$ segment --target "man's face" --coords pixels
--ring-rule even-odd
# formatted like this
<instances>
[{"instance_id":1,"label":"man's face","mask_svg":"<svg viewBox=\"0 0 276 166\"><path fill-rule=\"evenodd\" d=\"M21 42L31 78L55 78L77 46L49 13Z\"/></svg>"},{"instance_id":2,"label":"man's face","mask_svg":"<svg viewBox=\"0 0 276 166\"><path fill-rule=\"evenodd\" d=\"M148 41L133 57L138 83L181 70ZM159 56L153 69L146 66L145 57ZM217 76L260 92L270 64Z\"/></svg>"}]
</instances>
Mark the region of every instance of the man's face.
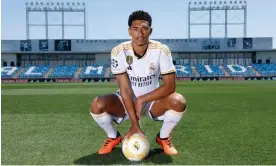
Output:
<instances>
[{"instance_id":1,"label":"man's face","mask_svg":"<svg viewBox=\"0 0 276 166\"><path fill-rule=\"evenodd\" d=\"M148 21L140 20L135 20L131 22L133 23L132 24L130 28L129 26L129 34L132 38L132 42L139 46L143 46L147 44L148 44L150 33L151 35L152 29L149 25Z\"/></svg>"}]
</instances>

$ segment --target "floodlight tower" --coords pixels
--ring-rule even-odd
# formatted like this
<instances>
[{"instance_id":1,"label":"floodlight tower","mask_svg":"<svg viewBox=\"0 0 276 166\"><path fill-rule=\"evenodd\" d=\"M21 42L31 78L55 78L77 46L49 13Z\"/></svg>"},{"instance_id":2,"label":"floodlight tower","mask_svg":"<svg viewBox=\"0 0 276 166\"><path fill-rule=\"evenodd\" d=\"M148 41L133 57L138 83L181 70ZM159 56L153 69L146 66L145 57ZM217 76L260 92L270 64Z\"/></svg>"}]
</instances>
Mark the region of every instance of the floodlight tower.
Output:
<instances>
[{"instance_id":1,"label":"floodlight tower","mask_svg":"<svg viewBox=\"0 0 276 166\"><path fill-rule=\"evenodd\" d=\"M246 37L247 35L247 1L229 0L227 1L190 1L188 7L188 38L191 38L191 26L209 26L209 38L212 38L212 26L215 25L224 25L225 29L225 33L224 37L227 38L228 36L228 26L231 25L243 25L243 36ZM209 21L208 23L201 22L197 23L195 23L191 22L191 18L192 12L201 12L204 11L208 11ZM228 11L242 11L243 13L243 18L242 22L229 22L228 13ZM212 15L212 11L224 11L225 15L225 20L221 23L213 23L212 20L213 20Z\"/></svg>"},{"instance_id":2,"label":"floodlight tower","mask_svg":"<svg viewBox=\"0 0 276 166\"><path fill-rule=\"evenodd\" d=\"M85 4L83 1L82 3L78 2L45 2L26 2L26 38L30 40L30 27L35 26L41 26L45 27L45 35L47 40L49 37L49 33L48 28L51 26L61 26L62 28L62 39L64 39L64 31L65 27L69 27L78 26L83 27L84 32L83 36L85 36L82 38L86 39L86 15ZM69 24L65 24L64 21L65 16L64 14L65 12L69 13L78 12L83 13L83 23L79 24L72 24L74 23ZM32 12L37 12L44 13L45 17L45 23L35 24L30 24L29 20L30 18L30 13ZM61 23L57 24L50 24L48 21L48 13L51 12L56 12L61 13L62 16Z\"/></svg>"}]
</instances>

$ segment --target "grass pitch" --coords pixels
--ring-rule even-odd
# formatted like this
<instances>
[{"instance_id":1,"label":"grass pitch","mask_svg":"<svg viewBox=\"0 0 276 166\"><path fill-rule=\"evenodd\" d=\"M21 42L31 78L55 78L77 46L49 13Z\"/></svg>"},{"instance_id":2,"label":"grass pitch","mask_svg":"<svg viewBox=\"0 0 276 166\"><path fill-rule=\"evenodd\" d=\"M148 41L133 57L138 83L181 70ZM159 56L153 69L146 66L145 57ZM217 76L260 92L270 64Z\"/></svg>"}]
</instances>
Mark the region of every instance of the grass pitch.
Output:
<instances>
[{"instance_id":1,"label":"grass pitch","mask_svg":"<svg viewBox=\"0 0 276 166\"><path fill-rule=\"evenodd\" d=\"M166 156L155 142L155 137L162 124L146 118L142 119L142 127L150 142L151 150L148 159L136 164L245 164L276 164L276 81L245 81L241 82L178 82L177 91L185 96L188 103L188 110L181 121L172 133L172 141L180 153L178 156ZM2 165L25 165L29 164L38 165L45 164L49 165L94 164L98 165L107 164L134 164L123 157L121 144L109 155L99 156L97 152L106 137L104 131L100 129L89 114L90 103L95 96L117 91L117 83L111 83L32 83L30 84L2 84L2 121L2 147L1 151ZM123 136L131 123L125 122L117 128Z\"/></svg>"}]
</instances>

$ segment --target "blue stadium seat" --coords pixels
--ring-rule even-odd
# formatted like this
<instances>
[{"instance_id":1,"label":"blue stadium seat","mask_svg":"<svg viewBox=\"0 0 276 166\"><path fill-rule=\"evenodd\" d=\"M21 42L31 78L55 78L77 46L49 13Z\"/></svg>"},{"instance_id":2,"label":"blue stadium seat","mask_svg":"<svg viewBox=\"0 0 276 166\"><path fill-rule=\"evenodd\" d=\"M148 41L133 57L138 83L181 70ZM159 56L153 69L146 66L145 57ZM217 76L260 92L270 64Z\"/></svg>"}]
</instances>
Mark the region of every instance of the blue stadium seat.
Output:
<instances>
[{"instance_id":1,"label":"blue stadium seat","mask_svg":"<svg viewBox=\"0 0 276 166\"><path fill-rule=\"evenodd\" d=\"M255 64L251 65L253 66L255 70L259 72L262 76L275 76L276 74L276 64Z\"/></svg>"},{"instance_id":2,"label":"blue stadium seat","mask_svg":"<svg viewBox=\"0 0 276 166\"><path fill-rule=\"evenodd\" d=\"M74 65L69 65L67 66L56 66L53 71L49 76L49 78L74 78L74 76L77 71L79 67L80 66Z\"/></svg>"},{"instance_id":3,"label":"blue stadium seat","mask_svg":"<svg viewBox=\"0 0 276 166\"><path fill-rule=\"evenodd\" d=\"M186 65L175 65L176 71L176 76L179 77L190 77L194 76L194 74L190 65L188 64L184 64Z\"/></svg>"},{"instance_id":4,"label":"blue stadium seat","mask_svg":"<svg viewBox=\"0 0 276 166\"><path fill-rule=\"evenodd\" d=\"M15 74L21 70L21 68L19 67L4 67L2 68L1 69L1 78L4 79L11 78L15 75L17 75Z\"/></svg>"},{"instance_id":5,"label":"blue stadium seat","mask_svg":"<svg viewBox=\"0 0 276 166\"><path fill-rule=\"evenodd\" d=\"M224 67L228 73L232 76L256 76L256 73L252 71L252 69L250 67L241 65L228 65L224 66Z\"/></svg>"},{"instance_id":6,"label":"blue stadium seat","mask_svg":"<svg viewBox=\"0 0 276 166\"><path fill-rule=\"evenodd\" d=\"M83 68L82 73L80 77L81 78L89 78L102 77L100 78L104 77L107 69L107 65L105 64L103 65L95 65L87 66Z\"/></svg>"},{"instance_id":7,"label":"blue stadium seat","mask_svg":"<svg viewBox=\"0 0 276 166\"><path fill-rule=\"evenodd\" d=\"M19 75L19 78L44 78L44 76L49 70L49 66L32 66L24 70L24 72Z\"/></svg>"},{"instance_id":8,"label":"blue stadium seat","mask_svg":"<svg viewBox=\"0 0 276 166\"><path fill-rule=\"evenodd\" d=\"M196 67L200 75L201 76L205 76L212 77L212 76L216 77L220 76L224 76L224 72L220 69L218 65L206 65L198 64L200 65L196 65Z\"/></svg>"}]
</instances>

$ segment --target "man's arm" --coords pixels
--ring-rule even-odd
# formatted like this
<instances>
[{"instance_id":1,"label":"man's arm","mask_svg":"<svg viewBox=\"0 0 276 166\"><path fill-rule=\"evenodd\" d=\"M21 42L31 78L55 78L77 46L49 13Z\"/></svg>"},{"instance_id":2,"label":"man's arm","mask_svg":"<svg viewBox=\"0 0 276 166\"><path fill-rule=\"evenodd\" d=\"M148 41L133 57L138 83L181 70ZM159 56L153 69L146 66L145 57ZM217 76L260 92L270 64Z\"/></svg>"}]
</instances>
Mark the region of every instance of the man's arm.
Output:
<instances>
[{"instance_id":1,"label":"man's arm","mask_svg":"<svg viewBox=\"0 0 276 166\"><path fill-rule=\"evenodd\" d=\"M143 102L150 102L156 100L161 99L161 98L169 95L175 91L176 83L176 78L175 72L176 72L173 62L170 50L167 46L163 44L161 47L160 52L160 60L159 58L160 65L160 69L162 77L164 84L152 92L139 97L139 100L141 100L143 104Z\"/></svg>"},{"instance_id":2,"label":"man's arm","mask_svg":"<svg viewBox=\"0 0 276 166\"><path fill-rule=\"evenodd\" d=\"M163 97L170 95L170 94L175 92L176 83L175 78L175 73L169 73L171 74L162 75L162 78L164 83L160 87L149 93L141 96L139 98L144 102L149 102L161 99Z\"/></svg>"},{"instance_id":3,"label":"man's arm","mask_svg":"<svg viewBox=\"0 0 276 166\"><path fill-rule=\"evenodd\" d=\"M138 121L138 117L136 115L135 107L133 102L132 97L133 92L130 86L129 78L128 77L126 73L122 73L124 74L120 74L116 75L116 80L118 81L121 97L122 95L123 102L127 111L129 115L129 116L132 126L139 125Z\"/></svg>"}]
</instances>

